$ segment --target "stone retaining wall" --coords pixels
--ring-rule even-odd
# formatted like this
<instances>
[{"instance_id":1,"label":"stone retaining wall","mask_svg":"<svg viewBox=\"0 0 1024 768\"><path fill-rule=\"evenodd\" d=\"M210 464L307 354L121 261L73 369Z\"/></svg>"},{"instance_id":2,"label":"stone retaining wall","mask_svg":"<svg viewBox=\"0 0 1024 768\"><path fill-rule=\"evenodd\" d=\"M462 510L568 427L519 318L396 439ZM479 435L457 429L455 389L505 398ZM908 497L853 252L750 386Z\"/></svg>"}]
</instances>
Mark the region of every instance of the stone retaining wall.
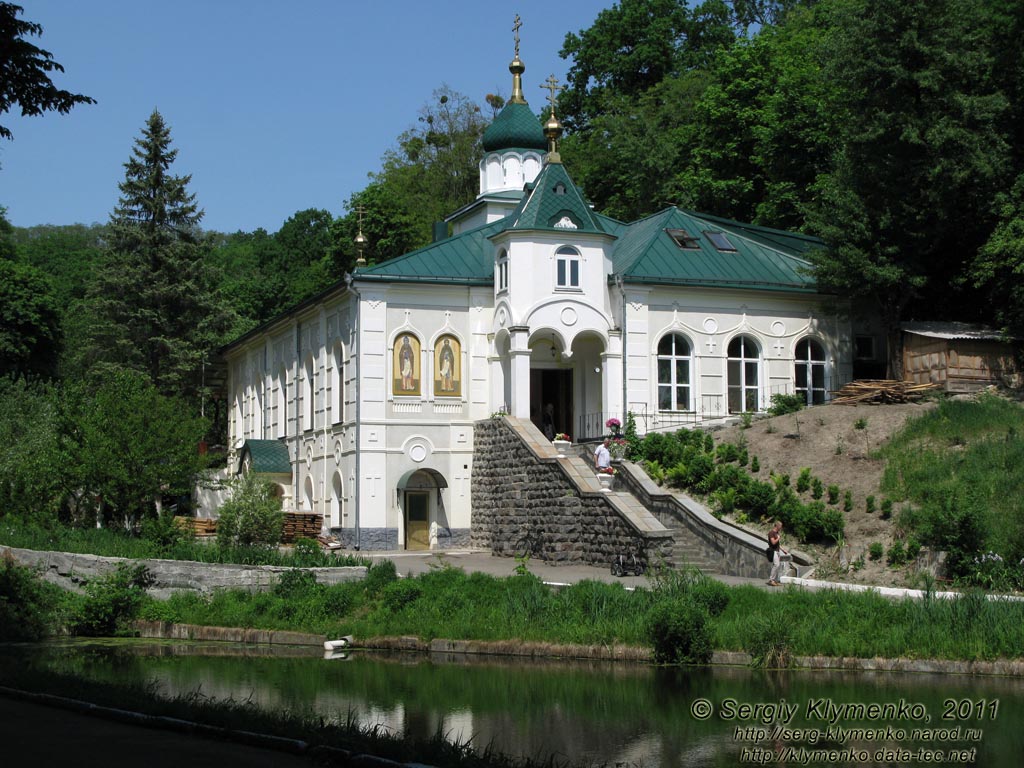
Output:
<instances>
[{"instance_id":1,"label":"stone retaining wall","mask_svg":"<svg viewBox=\"0 0 1024 768\"><path fill-rule=\"evenodd\" d=\"M162 597L176 590L191 590L205 592L225 588L237 588L259 591L268 589L277 582L282 572L293 570L285 567L206 563L157 559L141 560L59 552L38 551L0 546L0 557L7 551L19 564L39 569L43 578L64 588L78 591L83 583L114 571L120 563L144 564L156 580L149 593ZM364 579L367 570L364 565L332 568L308 568L319 583L328 585Z\"/></svg>"},{"instance_id":2,"label":"stone retaining wall","mask_svg":"<svg viewBox=\"0 0 1024 768\"><path fill-rule=\"evenodd\" d=\"M652 562L660 558L671 561L672 534L654 521L658 530L643 530L634 525L610 497L599 490L593 474L578 457L558 458L555 449L529 421L504 418L494 418L475 423L474 432L474 460L471 489L472 495L471 544L503 556L515 556L517 545L527 536L535 538L535 555L555 564L579 562L602 565L609 564L618 553L642 552Z\"/></svg>"}]
</instances>

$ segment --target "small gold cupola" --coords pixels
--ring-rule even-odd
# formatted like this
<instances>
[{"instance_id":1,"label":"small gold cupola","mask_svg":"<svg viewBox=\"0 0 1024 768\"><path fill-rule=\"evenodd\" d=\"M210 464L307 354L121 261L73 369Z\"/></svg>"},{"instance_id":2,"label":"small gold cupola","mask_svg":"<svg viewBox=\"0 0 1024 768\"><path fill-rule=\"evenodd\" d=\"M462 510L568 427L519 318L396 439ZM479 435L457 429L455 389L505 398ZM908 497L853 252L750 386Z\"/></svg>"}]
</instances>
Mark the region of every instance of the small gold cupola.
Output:
<instances>
[{"instance_id":1,"label":"small gold cupola","mask_svg":"<svg viewBox=\"0 0 1024 768\"><path fill-rule=\"evenodd\" d=\"M565 86L559 85L556 77L552 73L545 83L539 87L549 90L547 98L550 104L550 115L542 128L548 144L548 152L546 160L549 163L561 163L558 147L558 142L563 132L563 127L555 113L555 107L558 92L564 90Z\"/></svg>"}]
</instances>

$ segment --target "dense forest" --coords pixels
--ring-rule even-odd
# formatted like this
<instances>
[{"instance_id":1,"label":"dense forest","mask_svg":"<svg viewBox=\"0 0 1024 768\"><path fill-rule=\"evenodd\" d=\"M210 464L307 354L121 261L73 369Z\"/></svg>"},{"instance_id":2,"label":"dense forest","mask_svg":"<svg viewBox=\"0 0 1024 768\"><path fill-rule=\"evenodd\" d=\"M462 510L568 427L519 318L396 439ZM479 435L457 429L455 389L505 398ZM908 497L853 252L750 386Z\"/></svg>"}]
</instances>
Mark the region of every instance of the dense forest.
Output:
<instances>
[{"instance_id":1,"label":"dense forest","mask_svg":"<svg viewBox=\"0 0 1024 768\"><path fill-rule=\"evenodd\" d=\"M1024 3L1007 0L620 0L578 32L567 32L561 54L571 65L556 109L567 130L561 149L564 163L599 211L628 221L671 205L819 236L828 246L815 255L813 269L822 287L881 317L894 343L902 319L957 319L990 323L1019 335L1024 325ZM12 227L0 211L0 508L91 518L95 513L131 520L158 506L158 498L183 493L199 464L191 447L201 439L220 440L206 372L221 345L340 280L353 265L360 214L371 262L389 259L429 242L432 225L476 195L481 135L504 101L489 93L480 102L444 86L433 93L384 157L367 185L345 200L343 217L315 209L297 211L275 231L220 233L203 229L201 202L188 190L190 176L175 167L170 115L150 114L128 156L118 202L106 224ZM1 44L0 70L23 73L0 86L0 116L15 104L26 114L69 110L92 99L48 87L54 56L29 42L43 33L15 6L0 2ZM0 125L0 141L13 139Z\"/></svg>"}]
</instances>

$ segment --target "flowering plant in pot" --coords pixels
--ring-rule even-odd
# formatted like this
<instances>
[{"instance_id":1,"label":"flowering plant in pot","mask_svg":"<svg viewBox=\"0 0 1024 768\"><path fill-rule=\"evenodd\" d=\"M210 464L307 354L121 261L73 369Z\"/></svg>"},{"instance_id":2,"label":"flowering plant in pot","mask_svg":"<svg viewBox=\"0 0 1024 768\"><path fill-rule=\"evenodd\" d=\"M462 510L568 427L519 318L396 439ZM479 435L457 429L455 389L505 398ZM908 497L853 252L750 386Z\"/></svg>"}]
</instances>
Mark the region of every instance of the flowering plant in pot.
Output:
<instances>
[{"instance_id":1,"label":"flowering plant in pot","mask_svg":"<svg viewBox=\"0 0 1024 768\"><path fill-rule=\"evenodd\" d=\"M617 436L621 430L621 421L613 416L606 421L606 427L610 430L612 434Z\"/></svg>"}]
</instances>

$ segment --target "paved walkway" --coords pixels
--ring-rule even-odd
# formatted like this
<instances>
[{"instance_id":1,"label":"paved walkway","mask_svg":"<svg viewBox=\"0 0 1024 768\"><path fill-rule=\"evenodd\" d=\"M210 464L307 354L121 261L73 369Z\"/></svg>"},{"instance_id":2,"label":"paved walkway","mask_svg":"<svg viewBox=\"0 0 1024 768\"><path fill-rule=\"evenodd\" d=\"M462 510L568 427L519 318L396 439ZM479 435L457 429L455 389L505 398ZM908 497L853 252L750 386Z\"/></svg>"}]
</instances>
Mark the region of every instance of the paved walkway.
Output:
<instances>
[{"instance_id":1,"label":"paved walkway","mask_svg":"<svg viewBox=\"0 0 1024 768\"><path fill-rule=\"evenodd\" d=\"M495 556L484 550L464 549L423 552L399 551L381 551L347 552L351 554L366 557L375 562L385 559L394 560L399 575L418 575L445 564L461 568L468 572L481 572L496 576L509 576L515 573L517 562L514 558ZM570 584L585 580L592 580L610 583L620 582L626 587L646 587L650 585L650 575L615 577L610 572L610 567L600 567L582 564L553 565L532 558L527 564L528 570L545 582L556 584ZM764 579L745 578L718 574L709 574L712 578L730 585L748 584L768 589ZM766 564L766 578L768 569Z\"/></svg>"}]
</instances>

